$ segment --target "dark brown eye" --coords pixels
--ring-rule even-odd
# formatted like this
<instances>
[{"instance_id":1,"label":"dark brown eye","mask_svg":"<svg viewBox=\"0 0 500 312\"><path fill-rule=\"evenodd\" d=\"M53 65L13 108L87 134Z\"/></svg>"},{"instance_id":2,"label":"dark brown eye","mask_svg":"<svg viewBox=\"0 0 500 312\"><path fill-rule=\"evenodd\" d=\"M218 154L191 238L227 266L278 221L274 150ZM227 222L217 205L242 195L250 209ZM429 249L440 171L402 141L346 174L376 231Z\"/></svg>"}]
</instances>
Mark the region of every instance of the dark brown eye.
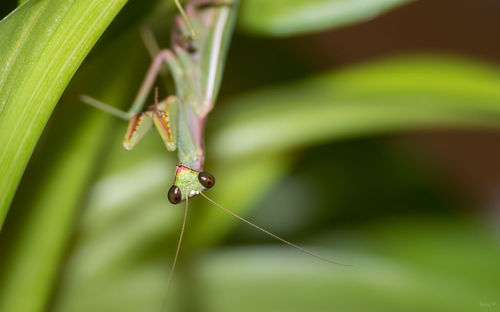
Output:
<instances>
[{"instance_id":1,"label":"dark brown eye","mask_svg":"<svg viewBox=\"0 0 500 312\"><path fill-rule=\"evenodd\" d=\"M175 185L172 185L168 192L168 200L173 204L177 204L181 202L182 197L180 188Z\"/></svg>"},{"instance_id":2,"label":"dark brown eye","mask_svg":"<svg viewBox=\"0 0 500 312\"><path fill-rule=\"evenodd\" d=\"M200 172L198 176L199 181L204 187L208 189L214 186L215 184L215 180L214 176L209 173L205 172Z\"/></svg>"}]
</instances>

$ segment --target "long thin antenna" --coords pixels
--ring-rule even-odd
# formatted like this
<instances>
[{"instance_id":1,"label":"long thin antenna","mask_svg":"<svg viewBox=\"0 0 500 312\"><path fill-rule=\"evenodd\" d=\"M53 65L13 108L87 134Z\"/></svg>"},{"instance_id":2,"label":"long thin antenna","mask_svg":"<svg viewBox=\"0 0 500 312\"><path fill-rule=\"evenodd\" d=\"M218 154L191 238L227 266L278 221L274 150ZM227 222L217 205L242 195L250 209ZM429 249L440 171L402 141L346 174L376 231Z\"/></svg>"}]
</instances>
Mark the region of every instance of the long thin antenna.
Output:
<instances>
[{"instance_id":1,"label":"long thin antenna","mask_svg":"<svg viewBox=\"0 0 500 312\"><path fill-rule=\"evenodd\" d=\"M190 39L192 40L196 37L196 33L191 23L189 18L183 8L179 1L180 0L174 0L175 3L182 17L186 23L190 32Z\"/></svg>"},{"instance_id":2,"label":"long thin antenna","mask_svg":"<svg viewBox=\"0 0 500 312\"><path fill-rule=\"evenodd\" d=\"M321 256L308 250L303 248L288 241L280 237L261 227L249 221L228 209L219 204L207 196L203 193L199 193L204 197L213 204L223 210L227 213L252 226L253 227L286 244L292 247L321 260L334 264L345 266L350 266L352 265L340 263Z\"/></svg>"},{"instance_id":3,"label":"long thin antenna","mask_svg":"<svg viewBox=\"0 0 500 312\"><path fill-rule=\"evenodd\" d=\"M180 234L176 251L174 259L171 270L170 271L165 294L163 302L161 311L165 310L166 303L170 288L174 273L179 254L180 249L183 236L187 218L188 210L188 197L186 197L186 203L184 217Z\"/></svg>"}]
</instances>

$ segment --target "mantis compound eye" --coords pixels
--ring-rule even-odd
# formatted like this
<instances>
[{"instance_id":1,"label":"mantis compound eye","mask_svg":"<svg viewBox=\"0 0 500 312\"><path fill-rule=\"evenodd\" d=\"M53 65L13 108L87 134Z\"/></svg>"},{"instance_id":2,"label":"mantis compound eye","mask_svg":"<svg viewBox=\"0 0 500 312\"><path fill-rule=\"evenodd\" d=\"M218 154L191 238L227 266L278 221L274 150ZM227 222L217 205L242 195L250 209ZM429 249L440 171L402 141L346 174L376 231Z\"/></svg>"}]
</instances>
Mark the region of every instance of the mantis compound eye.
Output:
<instances>
[{"instance_id":1,"label":"mantis compound eye","mask_svg":"<svg viewBox=\"0 0 500 312\"><path fill-rule=\"evenodd\" d=\"M208 189L214 186L215 184L215 180L214 176L209 173L205 172L200 172L198 176L198 179L201 184L206 188Z\"/></svg>"},{"instance_id":2,"label":"mantis compound eye","mask_svg":"<svg viewBox=\"0 0 500 312\"><path fill-rule=\"evenodd\" d=\"M181 192L180 188L175 185L172 185L168 192L168 199L172 204L176 204L180 203L182 199Z\"/></svg>"}]
</instances>

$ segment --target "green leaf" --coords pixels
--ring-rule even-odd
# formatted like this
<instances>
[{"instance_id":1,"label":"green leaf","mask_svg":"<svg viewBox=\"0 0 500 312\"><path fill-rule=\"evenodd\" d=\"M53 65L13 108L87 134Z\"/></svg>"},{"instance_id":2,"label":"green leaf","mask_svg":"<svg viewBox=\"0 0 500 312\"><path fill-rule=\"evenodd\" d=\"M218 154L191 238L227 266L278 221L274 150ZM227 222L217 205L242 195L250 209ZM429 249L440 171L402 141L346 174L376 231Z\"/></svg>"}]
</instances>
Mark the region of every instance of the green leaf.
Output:
<instances>
[{"instance_id":1,"label":"green leaf","mask_svg":"<svg viewBox=\"0 0 500 312\"><path fill-rule=\"evenodd\" d=\"M481 303L485 304L497 302L498 286L494 277L500 273L497 264L500 259L500 251L493 232L486 230L480 222L439 219L423 219L407 220L398 218L390 221L369 225L345 235L337 233L319 240L312 246L332 246L329 251L324 248L320 252L336 258L349 259L353 267L342 267L323 263L285 247L251 248L234 248L212 252L207 256L196 259L197 273L200 282L204 308L209 311L335 311L482 311ZM344 241L342 248L332 242Z\"/></svg>"},{"instance_id":2,"label":"green leaf","mask_svg":"<svg viewBox=\"0 0 500 312\"><path fill-rule=\"evenodd\" d=\"M35 157L31 160L12 205L13 213L9 215L0 239L0 244L4 253L0 261L0 311L44 311L54 288L56 278L59 273L64 252L72 232L77 213L89 182L102 158L102 148L108 144L102 139L112 129L123 130L119 125L126 127L126 123L120 121L112 123L114 118L76 100L70 101L66 100L61 103L35 152ZM70 90L85 90L109 103L124 104L131 102L134 90L140 79L136 74L138 66L142 72L146 65L144 59L149 60L135 31L133 36L125 36L98 55L99 62L87 63L76 79L79 83L73 84ZM106 82L105 86L95 79L97 75ZM87 76L87 82L82 84L82 78ZM130 66L120 66L125 63Z\"/></svg>"},{"instance_id":3,"label":"green leaf","mask_svg":"<svg viewBox=\"0 0 500 312\"><path fill-rule=\"evenodd\" d=\"M362 65L342 71L337 71L291 83L253 92L235 99L226 106L232 109L213 117L222 118L224 125L217 133L211 150L216 151L216 157L233 158L259 153L282 151L337 139L432 128L500 128L500 71L492 66L463 60L438 57L407 57Z\"/></svg>"},{"instance_id":4,"label":"green leaf","mask_svg":"<svg viewBox=\"0 0 500 312\"><path fill-rule=\"evenodd\" d=\"M2 41L0 48L0 145L2 149L0 160L0 225L2 224L15 191L37 141L58 99L83 59L110 22L125 4L127 0L68 0L64 1L54 0L44 0L40 1L30 1L21 6L0 22L0 37Z\"/></svg>"},{"instance_id":5,"label":"green leaf","mask_svg":"<svg viewBox=\"0 0 500 312\"><path fill-rule=\"evenodd\" d=\"M242 8L239 22L242 29L247 32L258 35L267 36L288 36L321 31L365 21L396 7L410 2L413 0L297 0L253 0L242 2Z\"/></svg>"}]
</instances>

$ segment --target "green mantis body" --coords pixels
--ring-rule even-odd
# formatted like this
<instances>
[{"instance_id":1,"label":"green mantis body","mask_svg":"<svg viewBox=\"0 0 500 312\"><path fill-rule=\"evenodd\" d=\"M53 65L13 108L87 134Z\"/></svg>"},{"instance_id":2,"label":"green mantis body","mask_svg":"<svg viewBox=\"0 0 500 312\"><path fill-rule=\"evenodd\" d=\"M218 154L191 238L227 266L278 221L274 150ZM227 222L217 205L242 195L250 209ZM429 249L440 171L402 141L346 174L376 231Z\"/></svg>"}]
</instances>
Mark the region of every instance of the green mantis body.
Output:
<instances>
[{"instance_id":1,"label":"green mantis body","mask_svg":"<svg viewBox=\"0 0 500 312\"><path fill-rule=\"evenodd\" d=\"M219 90L225 60L236 17L238 0L191 0L186 5L182 15L176 16L171 38L171 49L161 50L154 59L143 83L128 113L121 113L87 96L82 97L83 101L130 120L123 144L126 150L132 149L154 125L168 150L177 152L179 162L176 169L175 181L168 194L169 201L175 204L196 195L213 186L215 180L212 175L203 172L204 156L204 129L208 113L212 110ZM159 102L155 98L155 103L144 110L144 105L161 68L165 62L175 83L176 93Z\"/></svg>"},{"instance_id":2,"label":"green mantis body","mask_svg":"<svg viewBox=\"0 0 500 312\"><path fill-rule=\"evenodd\" d=\"M187 20L177 15L172 32L172 50L162 50L154 60L132 108L141 109L163 62L167 64L175 84L176 94L155 105L144 112L137 112L131 120L124 142L125 148L132 148L149 129L154 124L169 151L177 150L179 163L177 167L175 182L169 192L169 199L173 204L200 193L213 185L215 181L211 175L204 173L205 178L213 183L204 183L203 176L199 177L199 173L203 171L204 157L204 129L208 113L212 110L220 85L225 57L234 25L237 1L227 3L214 0L193 0L186 5ZM195 36L191 36L194 30Z\"/></svg>"},{"instance_id":3,"label":"green mantis body","mask_svg":"<svg viewBox=\"0 0 500 312\"><path fill-rule=\"evenodd\" d=\"M154 125L169 151L177 151L179 161L176 167L175 180L168 193L170 203L177 204L185 199L186 205L182 227L167 287L168 292L178 257L188 212L188 199L196 195L201 194L208 199L202 192L212 187L215 183L215 178L207 172L203 172L204 158L204 129L208 113L212 110L220 85L224 63L236 17L238 0L192 0L187 3L185 13L177 0L175 1L182 15L176 16L171 36L172 48L158 51L151 65L129 112L125 113L85 95L81 97L82 101L113 114L124 119L129 119L129 125L123 142L124 148L130 151ZM175 83L175 95L171 95L159 103L157 91L154 104L144 109L145 103L161 68L165 62ZM166 294L163 306L165 306Z\"/></svg>"},{"instance_id":4,"label":"green mantis body","mask_svg":"<svg viewBox=\"0 0 500 312\"><path fill-rule=\"evenodd\" d=\"M245 219L212 200L203 193L215 184L215 178L210 174L203 171L204 157L204 129L208 113L213 109L220 85L224 63L235 21L238 0L192 0L187 3L185 13L177 0L175 1L182 13L175 20L172 36L172 48L158 51L129 112L125 113L87 96L80 97L84 102L130 121L123 144L126 150L132 149L153 126L157 129L168 151L177 151L179 162L176 167L175 180L168 193L168 200L174 204L186 201L184 220L169 280L169 286L179 252L187 216L189 198L200 194L212 203L231 215L294 248L327 262L336 263L289 242ZM161 68L165 62L175 83L176 93L159 102L157 92L154 104L143 110L144 105Z\"/></svg>"}]
</instances>

